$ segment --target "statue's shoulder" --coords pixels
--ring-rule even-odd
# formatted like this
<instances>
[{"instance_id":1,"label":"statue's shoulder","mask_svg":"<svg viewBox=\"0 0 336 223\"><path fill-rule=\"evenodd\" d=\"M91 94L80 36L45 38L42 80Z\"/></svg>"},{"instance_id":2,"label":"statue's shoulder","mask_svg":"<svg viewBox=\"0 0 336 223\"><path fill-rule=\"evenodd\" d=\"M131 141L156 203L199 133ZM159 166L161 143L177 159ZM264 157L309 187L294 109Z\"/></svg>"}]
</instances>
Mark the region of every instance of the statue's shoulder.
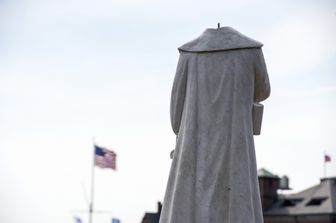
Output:
<instances>
[{"instance_id":1,"label":"statue's shoulder","mask_svg":"<svg viewBox=\"0 0 336 223\"><path fill-rule=\"evenodd\" d=\"M263 44L245 35L230 27L224 27L216 29L206 29L200 36L193 40L185 44L178 48L180 52L209 52L229 50L249 48L262 48Z\"/></svg>"}]
</instances>

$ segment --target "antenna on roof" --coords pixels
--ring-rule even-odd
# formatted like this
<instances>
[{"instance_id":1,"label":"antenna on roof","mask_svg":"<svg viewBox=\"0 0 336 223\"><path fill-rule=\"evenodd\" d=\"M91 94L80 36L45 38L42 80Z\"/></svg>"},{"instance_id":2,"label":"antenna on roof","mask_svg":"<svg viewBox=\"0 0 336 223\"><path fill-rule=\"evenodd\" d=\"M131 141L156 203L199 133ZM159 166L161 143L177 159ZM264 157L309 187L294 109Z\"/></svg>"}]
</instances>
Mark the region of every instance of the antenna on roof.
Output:
<instances>
[{"instance_id":1,"label":"antenna on roof","mask_svg":"<svg viewBox=\"0 0 336 223\"><path fill-rule=\"evenodd\" d=\"M220 23L218 23L218 30L220 27Z\"/></svg>"}]
</instances>

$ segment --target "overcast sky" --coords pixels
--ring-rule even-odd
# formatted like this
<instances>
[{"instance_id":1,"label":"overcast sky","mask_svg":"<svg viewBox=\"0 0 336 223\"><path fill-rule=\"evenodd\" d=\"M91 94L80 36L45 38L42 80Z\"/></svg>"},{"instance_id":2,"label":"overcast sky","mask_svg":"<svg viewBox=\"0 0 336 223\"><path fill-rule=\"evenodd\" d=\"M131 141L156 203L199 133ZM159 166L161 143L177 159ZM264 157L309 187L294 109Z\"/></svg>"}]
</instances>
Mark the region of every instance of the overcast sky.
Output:
<instances>
[{"instance_id":1,"label":"overcast sky","mask_svg":"<svg viewBox=\"0 0 336 223\"><path fill-rule=\"evenodd\" d=\"M93 136L99 145L113 149L118 155L118 171L96 169L95 209L111 213L94 215L94 223L108 223L111 216L121 219L122 223L140 223L145 211L156 211L156 202L163 199L170 165L169 152L174 149L175 138L170 126L169 115L170 92L178 58L177 47L201 34L207 28L215 28L218 22L223 26L230 26L262 43L272 88L271 98L264 102L265 106L262 135L255 138L258 167L263 167L280 176L289 175L292 191L298 191L317 184L323 175L323 151L331 156L332 162L327 164L328 176L336 176L336 43L336 3L332 0L267 1L263 0L210 1L172 0L168 1L146 0L142 1L120 0L0 0L0 221L7 223L46 223L73 222L73 216L79 216L87 223L87 216L79 210L87 210L87 199L90 188L90 170L92 162Z\"/></svg>"}]
</instances>

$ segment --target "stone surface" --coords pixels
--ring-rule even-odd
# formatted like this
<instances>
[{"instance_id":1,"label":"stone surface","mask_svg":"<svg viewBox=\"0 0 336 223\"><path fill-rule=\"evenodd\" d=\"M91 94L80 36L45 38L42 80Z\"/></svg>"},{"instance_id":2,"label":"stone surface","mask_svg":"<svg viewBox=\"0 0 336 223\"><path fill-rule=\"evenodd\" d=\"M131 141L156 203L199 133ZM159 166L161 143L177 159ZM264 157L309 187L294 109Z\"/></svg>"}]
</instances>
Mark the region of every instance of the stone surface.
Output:
<instances>
[{"instance_id":1,"label":"stone surface","mask_svg":"<svg viewBox=\"0 0 336 223\"><path fill-rule=\"evenodd\" d=\"M177 142L170 172L160 220L160 223L259 223L263 222L256 167L256 161L253 137L253 103L262 101L270 95L270 88L268 76L261 48L262 44L247 37L229 27L224 27L219 29L207 29L201 36L179 48L180 55L171 96L171 121L173 130L177 135Z\"/></svg>"}]
</instances>

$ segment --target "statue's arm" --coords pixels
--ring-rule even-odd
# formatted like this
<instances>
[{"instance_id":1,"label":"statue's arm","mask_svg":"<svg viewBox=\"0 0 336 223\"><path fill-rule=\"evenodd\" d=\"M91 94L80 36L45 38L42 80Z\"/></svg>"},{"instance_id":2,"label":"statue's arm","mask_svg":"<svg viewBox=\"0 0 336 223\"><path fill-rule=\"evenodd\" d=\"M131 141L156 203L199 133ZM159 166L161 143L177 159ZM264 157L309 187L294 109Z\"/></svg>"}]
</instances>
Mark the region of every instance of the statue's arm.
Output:
<instances>
[{"instance_id":1,"label":"statue's arm","mask_svg":"<svg viewBox=\"0 0 336 223\"><path fill-rule=\"evenodd\" d=\"M186 56L182 52L180 55L174 80L173 85L171 96L170 111L170 115L172 128L174 132L176 135L178 134L181 122L184 104L185 99L186 95L187 75L187 60Z\"/></svg>"},{"instance_id":2,"label":"statue's arm","mask_svg":"<svg viewBox=\"0 0 336 223\"><path fill-rule=\"evenodd\" d=\"M254 101L252 110L253 128L253 134L256 135L260 135L262 122L263 112L264 105L260 104L259 102L264 100L269 97L270 93L270 84L267 70L266 65L263 54L261 49L258 49L256 53L257 54L255 66L255 70Z\"/></svg>"},{"instance_id":3,"label":"statue's arm","mask_svg":"<svg viewBox=\"0 0 336 223\"><path fill-rule=\"evenodd\" d=\"M256 53L257 54L256 58L255 69L255 73L254 100L255 102L259 102L264 100L269 97L271 89L270 90L270 85L269 78L262 50L258 49Z\"/></svg>"}]
</instances>

